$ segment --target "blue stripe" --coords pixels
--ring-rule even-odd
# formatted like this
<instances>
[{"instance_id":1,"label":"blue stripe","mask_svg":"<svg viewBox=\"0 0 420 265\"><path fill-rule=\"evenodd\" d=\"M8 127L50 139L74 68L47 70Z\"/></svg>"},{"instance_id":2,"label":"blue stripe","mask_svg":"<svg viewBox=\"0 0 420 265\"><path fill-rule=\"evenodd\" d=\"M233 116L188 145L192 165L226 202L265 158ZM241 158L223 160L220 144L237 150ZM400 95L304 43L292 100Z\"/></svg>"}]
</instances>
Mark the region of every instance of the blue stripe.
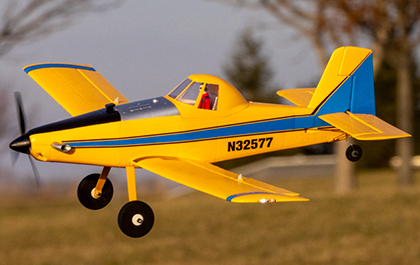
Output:
<instances>
[{"instance_id":1,"label":"blue stripe","mask_svg":"<svg viewBox=\"0 0 420 265\"><path fill-rule=\"evenodd\" d=\"M278 132L292 130L309 128L313 127L315 116L310 116L308 117L302 117L262 122L219 128L212 129L190 132L184 132L175 134L158 136L144 137L129 139L106 140L102 141L79 142L67 143L73 147L99 147L122 146L136 145L155 144L165 144L179 142L215 139L225 137L234 137L246 135L255 134ZM296 124L300 126L297 128Z\"/></svg>"},{"instance_id":2,"label":"blue stripe","mask_svg":"<svg viewBox=\"0 0 420 265\"><path fill-rule=\"evenodd\" d=\"M249 192L247 193L241 193L232 195L228 197L227 198L226 200L230 202L232 199L242 196L251 195L260 194L275 195L288 196L283 194L278 193L262 192Z\"/></svg>"},{"instance_id":3,"label":"blue stripe","mask_svg":"<svg viewBox=\"0 0 420 265\"><path fill-rule=\"evenodd\" d=\"M33 70L41 69L46 68L68 68L85 70L96 71L94 68L85 66L69 64L53 63L49 63L47 64L40 64L31 66L24 68L24 70L27 74L28 73Z\"/></svg>"}]
</instances>

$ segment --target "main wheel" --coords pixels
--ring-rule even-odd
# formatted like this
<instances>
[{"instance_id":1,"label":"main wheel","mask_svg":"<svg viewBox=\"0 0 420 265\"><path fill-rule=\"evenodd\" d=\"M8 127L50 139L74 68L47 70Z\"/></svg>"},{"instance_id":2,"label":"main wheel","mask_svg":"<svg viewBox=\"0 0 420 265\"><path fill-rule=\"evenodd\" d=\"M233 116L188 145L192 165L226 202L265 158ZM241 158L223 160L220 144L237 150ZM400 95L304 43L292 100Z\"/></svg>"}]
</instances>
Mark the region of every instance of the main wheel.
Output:
<instances>
[{"instance_id":1,"label":"main wheel","mask_svg":"<svg viewBox=\"0 0 420 265\"><path fill-rule=\"evenodd\" d=\"M356 145L351 145L347 148L346 152L346 156L349 161L354 162L358 161L361 158L362 154L362 150L360 146Z\"/></svg>"},{"instance_id":2,"label":"main wheel","mask_svg":"<svg viewBox=\"0 0 420 265\"><path fill-rule=\"evenodd\" d=\"M85 177L80 183L77 190L77 195L79 200L82 205L89 209L94 210L101 209L107 205L111 201L113 194L113 187L111 181L107 178L102 190L102 194L98 197L93 197L93 191L95 188L99 178L101 174L92 174Z\"/></svg>"},{"instance_id":3,"label":"main wheel","mask_svg":"<svg viewBox=\"0 0 420 265\"><path fill-rule=\"evenodd\" d=\"M124 205L121 209L118 216L118 224L122 232L128 236L136 238L144 236L149 233L153 226L154 222L154 214L150 206L143 202L139 201L131 201Z\"/></svg>"}]
</instances>

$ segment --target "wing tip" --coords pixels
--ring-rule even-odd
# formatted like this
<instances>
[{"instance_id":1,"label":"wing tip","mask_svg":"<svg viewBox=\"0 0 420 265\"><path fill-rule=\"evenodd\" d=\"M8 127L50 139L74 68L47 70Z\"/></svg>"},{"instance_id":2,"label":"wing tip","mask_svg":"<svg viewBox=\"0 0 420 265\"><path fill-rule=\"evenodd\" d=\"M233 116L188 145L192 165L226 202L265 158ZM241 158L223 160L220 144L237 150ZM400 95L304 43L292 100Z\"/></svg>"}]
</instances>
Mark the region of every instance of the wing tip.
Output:
<instances>
[{"instance_id":1,"label":"wing tip","mask_svg":"<svg viewBox=\"0 0 420 265\"><path fill-rule=\"evenodd\" d=\"M27 74L32 71L34 70L46 68L70 68L83 70L96 71L92 66L88 65L75 64L57 63L42 63L40 64L34 64L26 66L23 69Z\"/></svg>"},{"instance_id":2,"label":"wing tip","mask_svg":"<svg viewBox=\"0 0 420 265\"><path fill-rule=\"evenodd\" d=\"M261 204L270 203L280 202L303 201L309 201L309 199L298 196L293 196L284 194L267 192L247 192L249 193L244 193L234 194L226 198L227 201L237 203L263 203Z\"/></svg>"}]
</instances>

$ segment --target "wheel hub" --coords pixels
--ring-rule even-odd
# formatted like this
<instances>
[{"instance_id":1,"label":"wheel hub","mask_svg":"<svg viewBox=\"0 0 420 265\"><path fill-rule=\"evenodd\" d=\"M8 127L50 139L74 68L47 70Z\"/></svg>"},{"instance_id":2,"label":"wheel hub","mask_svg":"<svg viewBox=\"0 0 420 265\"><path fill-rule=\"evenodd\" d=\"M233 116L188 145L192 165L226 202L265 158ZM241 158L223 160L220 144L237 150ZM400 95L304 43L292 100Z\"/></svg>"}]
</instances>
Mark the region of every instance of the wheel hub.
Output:
<instances>
[{"instance_id":1,"label":"wheel hub","mask_svg":"<svg viewBox=\"0 0 420 265\"><path fill-rule=\"evenodd\" d=\"M122 232L127 235L135 238L144 236L149 233L153 226L154 222L154 214L150 206L143 202L135 200L137 201L131 201L125 204L121 209L118 215L118 224Z\"/></svg>"},{"instance_id":2,"label":"wheel hub","mask_svg":"<svg viewBox=\"0 0 420 265\"><path fill-rule=\"evenodd\" d=\"M92 210L96 210L104 208L111 201L113 194L113 189L112 184L109 179L106 179L105 183L101 191L97 190L96 187L100 174L92 174L85 177L80 183L77 190L77 195L79 200L81 204L87 208Z\"/></svg>"},{"instance_id":3,"label":"wheel hub","mask_svg":"<svg viewBox=\"0 0 420 265\"><path fill-rule=\"evenodd\" d=\"M139 226L142 225L143 221L144 221L144 217L140 214L135 214L132 218L132 222L135 226Z\"/></svg>"},{"instance_id":4,"label":"wheel hub","mask_svg":"<svg viewBox=\"0 0 420 265\"><path fill-rule=\"evenodd\" d=\"M357 145L350 145L346 150L346 156L349 161L354 162L358 161L361 157L363 152L362 151L361 147Z\"/></svg>"},{"instance_id":5,"label":"wheel hub","mask_svg":"<svg viewBox=\"0 0 420 265\"><path fill-rule=\"evenodd\" d=\"M102 193L98 192L96 192L96 188L93 188L91 192L91 196L95 199L99 199L101 197Z\"/></svg>"}]
</instances>

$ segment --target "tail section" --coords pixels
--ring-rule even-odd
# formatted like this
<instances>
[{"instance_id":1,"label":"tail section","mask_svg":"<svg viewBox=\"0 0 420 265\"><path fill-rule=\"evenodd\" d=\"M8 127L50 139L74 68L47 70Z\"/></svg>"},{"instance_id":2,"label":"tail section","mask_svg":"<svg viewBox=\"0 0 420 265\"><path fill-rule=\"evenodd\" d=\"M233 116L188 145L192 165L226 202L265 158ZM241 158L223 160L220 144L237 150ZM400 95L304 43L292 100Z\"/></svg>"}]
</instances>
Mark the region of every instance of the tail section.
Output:
<instances>
[{"instance_id":1,"label":"tail section","mask_svg":"<svg viewBox=\"0 0 420 265\"><path fill-rule=\"evenodd\" d=\"M373 77L372 50L355 47L342 47L335 50L331 57L327 66L316 88L302 88L283 90L277 92L278 95L287 99L298 106L307 107L313 110L313 113L320 115L328 113L350 111L354 113L375 114L374 86Z\"/></svg>"},{"instance_id":2,"label":"tail section","mask_svg":"<svg viewBox=\"0 0 420 265\"><path fill-rule=\"evenodd\" d=\"M341 47L334 51L309 104L308 107L314 109L314 113L320 115L328 113L341 112L349 111L353 113L359 113L375 115L374 85L373 76L372 51L368 49L353 47Z\"/></svg>"},{"instance_id":3,"label":"tail section","mask_svg":"<svg viewBox=\"0 0 420 265\"><path fill-rule=\"evenodd\" d=\"M281 96L286 98L297 105L309 108L313 115L307 127L319 127L332 126L359 140L380 140L410 137L410 135L389 124L375 116L374 82L373 75L372 50L355 47L341 47L334 51L317 87L314 89L293 89L276 92Z\"/></svg>"},{"instance_id":4,"label":"tail section","mask_svg":"<svg viewBox=\"0 0 420 265\"><path fill-rule=\"evenodd\" d=\"M391 125L380 119L374 115L370 114L354 114L350 112L343 113L337 113L327 114L319 116L319 118L331 125L339 129L349 135L358 140L383 140L401 138L408 137L412 136L403 131Z\"/></svg>"},{"instance_id":5,"label":"tail section","mask_svg":"<svg viewBox=\"0 0 420 265\"><path fill-rule=\"evenodd\" d=\"M355 47L343 47L336 50L333 54L315 91L307 108L312 108L315 116L315 127L321 127L327 125L331 125L358 140L377 140L392 139L406 137L410 137L410 135L389 124L375 116L374 84L373 77L372 50Z\"/></svg>"}]
</instances>

